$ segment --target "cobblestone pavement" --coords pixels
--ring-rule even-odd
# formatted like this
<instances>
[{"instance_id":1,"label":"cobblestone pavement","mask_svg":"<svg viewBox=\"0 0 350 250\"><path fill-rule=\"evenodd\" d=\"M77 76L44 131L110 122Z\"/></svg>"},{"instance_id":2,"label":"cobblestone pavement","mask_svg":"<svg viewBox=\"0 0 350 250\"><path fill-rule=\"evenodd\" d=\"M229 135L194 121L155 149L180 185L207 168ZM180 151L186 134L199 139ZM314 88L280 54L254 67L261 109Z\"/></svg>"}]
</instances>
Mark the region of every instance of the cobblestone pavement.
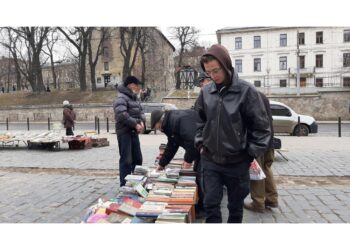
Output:
<instances>
[{"instance_id":1,"label":"cobblestone pavement","mask_svg":"<svg viewBox=\"0 0 350 250\"><path fill-rule=\"evenodd\" d=\"M80 222L87 207L93 204L101 197L112 198L118 191L118 160L116 136L112 134L104 134L111 141L111 146L86 150L72 151L67 150L67 146L63 144L61 151L56 152L41 150L13 149L0 149L0 222L72 222L76 223ZM288 158L287 162L280 155L276 155L276 160L273 166L278 184L280 207L261 213L255 213L244 210L244 223L339 223L350 222L350 138L324 137L297 137L281 136L284 156ZM166 141L165 136L160 134L154 135L141 135L141 143L145 164L152 164L157 153L159 144ZM225 195L222 204L223 220L227 221L226 196ZM177 155L181 157L183 149Z\"/></svg>"}]
</instances>

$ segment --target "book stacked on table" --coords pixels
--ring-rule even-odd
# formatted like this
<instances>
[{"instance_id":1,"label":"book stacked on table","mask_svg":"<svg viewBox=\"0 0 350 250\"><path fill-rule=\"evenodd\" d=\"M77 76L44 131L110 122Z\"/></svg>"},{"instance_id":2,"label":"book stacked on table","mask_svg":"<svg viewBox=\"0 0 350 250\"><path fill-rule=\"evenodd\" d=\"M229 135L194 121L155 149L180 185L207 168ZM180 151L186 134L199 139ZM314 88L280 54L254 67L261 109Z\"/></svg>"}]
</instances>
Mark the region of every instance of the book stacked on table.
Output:
<instances>
[{"instance_id":1,"label":"book stacked on table","mask_svg":"<svg viewBox=\"0 0 350 250\"><path fill-rule=\"evenodd\" d=\"M196 177L194 176L181 176L178 180L177 184L176 184L177 186L188 187L196 187Z\"/></svg>"},{"instance_id":2,"label":"book stacked on table","mask_svg":"<svg viewBox=\"0 0 350 250\"><path fill-rule=\"evenodd\" d=\"M134 187L130 186L123 186L119 188L119 192L126 194L137 194L137 192Z\"/></svg>"},{"instance_id":3,"label":"book stacked on table","mask_svg":"<svg viewBox=\"0 0 350 250\"><path fill-rule=\"evenodd\" d=\"M155 202L145 201L140 208L136 213L136 216L139 217L152 217L156 218L157 217L163 212L165 208L168 204L164 202Z\"/></svg>"},{"instance_id":4,"label":"book stacked on table","mask_svg":"<svg viewBox=\"0 0 350 250\"><path fill-rule=\"evenodd\" d=\"M196 187L190 187L192 188L184 187L176 187L173 191L169 201L169 204L187 204L192 205L196 203L196 197L197 199L196 191L197 193Z\"/></svg>"},{"instance_id":5,"label":"book stacked on table","mask_svg":"<svg viewBox=\"0 0 350 250\"><path fill-rule=\"evenodd\" d=\"M135 175L140 175L147 176L148 170L149 172L149 167L147 166L140 165L136 165L134 172Z\"/></svg>"},{"instance_id":6,"label":"book stacked on table","mask_svg":"<svg viewBox=\"0 0 350 250\"><path fill-rule=\"evenodd\" d=\"M169 178L179 178L180 176L180 170L182 169L178 168L167 168L165 169L166 177Z\"/></svg>"},{"instance_id":7,"label":"book stacked on table","mask_svg":"<svg viewBox=\"0 0 350 250\"><path fill-rule=\"evenodd\" d=\"M186 223L187 221L187 214L183 213L172 213L164 212L158 216L156 221L154 222L158 224L163 223L167 224L172 223Z\"/></svg>"},{"instance_id":8,"label":"book stacked on table","mask_svg":"<svg viewBox=\"0 0 350 250\"><path fill-rule=\"evenodd\" d=\"M171 204L168 204L162 214L163 215L167 217L168 218L161 218L161 221L163 221L176 222L173 220L177 220L179 219L178 216L181 215L185 218L185 221L176 221L177 222L186 222L190 223L193 221L192 214L192 205ZM174 217L175 218L169 218L172 214Z\"/></svg>"},{"instance_id":9,"label":"book stacked on table","mask_svg":"<svg viewBox=\"0 0 350 250\"><path fill-rule=\"evenodd\" d=\"M98 204L90 208L84 221L90 223L180 223L193 222L195 217L194 210L194 205L197 199L197 189L195 176L181 176L183 160L175 160L163 171L156 171L154 167L138 166L135 169L134 174L130 174L125 177L126 185L119 188L119 193L116 198L105 201L99 200Z\"/></svg>"},{"instance_id":10,"label":"book stacked on table","mask_svg":"<svg viewBox=\"0 0 350 250\"><path fill-rule=\"evenodd\" d=\"M126 182L126 186L134 186L138 184L144 185L143 184L146 182L147 178L147 177L140 175L134 175L130 174L125 177Z\"/></svg>"}]
</instances>

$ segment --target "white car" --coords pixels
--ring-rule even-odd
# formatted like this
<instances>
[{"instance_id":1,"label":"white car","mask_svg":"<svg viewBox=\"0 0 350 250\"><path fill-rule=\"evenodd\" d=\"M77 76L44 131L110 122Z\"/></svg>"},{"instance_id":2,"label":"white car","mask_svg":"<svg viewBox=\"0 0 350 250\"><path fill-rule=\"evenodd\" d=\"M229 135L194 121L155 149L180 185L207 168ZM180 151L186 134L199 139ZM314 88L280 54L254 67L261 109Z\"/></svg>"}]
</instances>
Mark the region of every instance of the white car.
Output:
<instances>
[{"instance_id":1,"label":"white car","mask_svg":"<svg viewBox=\"0 0 350 250\"><path fill-rule=\"evenodd\" d=\"M143 107L143 112L145 113L146 121L144 133L148 134L149 133L152 131L151 126L151 115L152 111L157 110L173 110L178 109L174 104L164 103L150 103L144 102L146 103L141 103L142 109Z\"/></svg>"},{"instance_id":2,"label":"white car","mask_svg":"<svg viewBox=\"0 0 350 250\"><path fill-rule=\"evenodd\" d=\"M286 105L280 102L274 101L270 101L270 106L272 114L273 119L273 123L274 133L288 133L292 135L308 136L309 133L317 133L318 129L318 126L314 118L310 116L298 114ZM298 127L298 115L300 118L300 127Z\"/></svg>"}]
</instances>

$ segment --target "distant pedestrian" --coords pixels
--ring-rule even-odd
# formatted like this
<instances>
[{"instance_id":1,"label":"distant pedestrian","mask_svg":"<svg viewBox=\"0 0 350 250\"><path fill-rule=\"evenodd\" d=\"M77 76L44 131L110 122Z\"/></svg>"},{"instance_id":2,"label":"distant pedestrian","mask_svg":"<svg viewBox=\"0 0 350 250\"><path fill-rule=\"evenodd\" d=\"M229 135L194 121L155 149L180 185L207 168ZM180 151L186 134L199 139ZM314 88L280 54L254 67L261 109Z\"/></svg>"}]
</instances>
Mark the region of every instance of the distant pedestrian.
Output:
<instances>
[{"instance_id":1,"label":"distant pedestrian","mask_svg":"<svg viewBox=\"0 0 350 250\"><path fill-rule=\"evenodd\" d=\"M120 186L124 186L126 184L125 177L133 172L136 165L142 165L142 155L139 138L138 134L143 133L145 126L145 116L139 101L138 96L140 92L142 84L135 76L128 76L125 80L123 84L118 86L118 95L113 104L113 110L114 108L118 144L120 157L119 164Z\"/></svg>"},{"instance_id":2,"label":"distant pedestrian","mask_svg":"<svg viewBox=\"0 0 350 250\"><path fill-rule=\"evenodd\" d=\"M201 72L198 76L195 82L195 84L196 86L201 88L201 89L205 86L212 82L212 80L205 72ZM197 106L198 98L197 98L192 109L195 109L196 111Z\"/></svg>"},{"instance_id":3,"label":"distant pedestrian","mask_svg":"<svg viewBox=\"0 0 350 250\"><path fill-rule=\"evenodd\" d=\"M14 84L12 87L13 92L17 91L16 90L16 86Z\"/></svg>"},{"instance_id":4,"label":"distant pedestrian","mask_svg":"<svg viewBox=\"0 0 350 250\"><path fill-rule=\"evenodd\" d=\"M49 85L47 85L46 91L49 92L51 92Z\"/></svg>"},{"instance_id":5,"label":"distant pedestrian","mask_svg":"<svg viewBox=\"0 0 350 250\"><path fill-rule=\"evenodd\" d=\"M73 106L68 102L70 101L66 100L63 103L63 109L64 107L63 114L63 124L66 129L66 134L67 136L72 135L74 135L73 130L76 117L76 115L73 109Z\"/></svg>"},{"instance_id":6,"label":"distant pedestrian","mask_svg":"<svg viewBox=\"0 0 350 250\"><path fill-rule=\"evenodd\" d=\"M1 92L4 93L5 92L5 88L3 87L1 87Z\"/></svg>"}]
</instances>

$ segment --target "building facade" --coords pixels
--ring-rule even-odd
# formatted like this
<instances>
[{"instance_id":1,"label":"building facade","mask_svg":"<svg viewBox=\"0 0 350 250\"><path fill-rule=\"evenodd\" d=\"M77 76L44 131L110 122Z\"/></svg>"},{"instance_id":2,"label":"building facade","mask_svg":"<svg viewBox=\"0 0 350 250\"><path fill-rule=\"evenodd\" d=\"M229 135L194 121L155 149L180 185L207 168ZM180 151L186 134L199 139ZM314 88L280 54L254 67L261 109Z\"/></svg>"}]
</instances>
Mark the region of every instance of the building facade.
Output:
<instances>
[{"instance_id":1,"label":"building facade","mask_svg":"<svg viewBox=\"0 0 350 250\"><path fill-rule=\"evenodd\" d=\"M20 74L20 73L16 71L16 67L13 58L10 58L2 56L0 59L0 93L3 92L11 92L19 90L26 90L30 89L30 87L24 76ZM18 64L24 64L23 61L19 60Z\"/></svg>"},{"instance_id":2,"label":"building facade","mask_svg":"<svg viewBox=\"0 0 350 250\"><path fill-rule=\"evenodd\" d=\"M147 52L145 55L145 78L144 80L145 86L150 88L155 91L167 91L175 86L174 65L174 54L175 48L161 32L157 28L153 28L148 31L151 33L147 35L152 38L152 42L148 45ZM102 50L102 54L99 58L96 68L96 84L98 88L101 88L118 84L123 82L123 70L124 60L120 50L120 35L119 28L110 28L110 36L108 40L103 43ZM135 64L131 73L141 80L142 72L142 63L140 50L138 50ZM92 46L96 49L97 43Z\"/></svg>"},{"instance_id":3,"label":"building facade","mask_svg":"<svg viewBox=\"0 0 350 250\"><path fill-rule=\"evenodd\" d=\"M300 87L303 88L313 87L318 88L350 88L350 27L250 27L248 28L227 28L216 31L219 43L226 47L228 50L235 68L241 78L250 82L257 87L268 88L295 88L297 85L298 54L300 61L299 65L300 73Z\"/></svg>"},{"instance_id":4,"label":"building facade","mask_svg":"<svg viewBox=\"0 0 350 250\"><path fill-rule=\"evenodd\" d=\"M79 72L78 65L76 62L72 61L62 61L62 62L55 64L54 69L55 67L56 81L55 83L54 78L55 77L53 77L51 65L44 65L42 68L43 81L45 86L50 88L51 90L55 89L64 90L70 89L79 88Z\"/></svg>"}]
</instances>

